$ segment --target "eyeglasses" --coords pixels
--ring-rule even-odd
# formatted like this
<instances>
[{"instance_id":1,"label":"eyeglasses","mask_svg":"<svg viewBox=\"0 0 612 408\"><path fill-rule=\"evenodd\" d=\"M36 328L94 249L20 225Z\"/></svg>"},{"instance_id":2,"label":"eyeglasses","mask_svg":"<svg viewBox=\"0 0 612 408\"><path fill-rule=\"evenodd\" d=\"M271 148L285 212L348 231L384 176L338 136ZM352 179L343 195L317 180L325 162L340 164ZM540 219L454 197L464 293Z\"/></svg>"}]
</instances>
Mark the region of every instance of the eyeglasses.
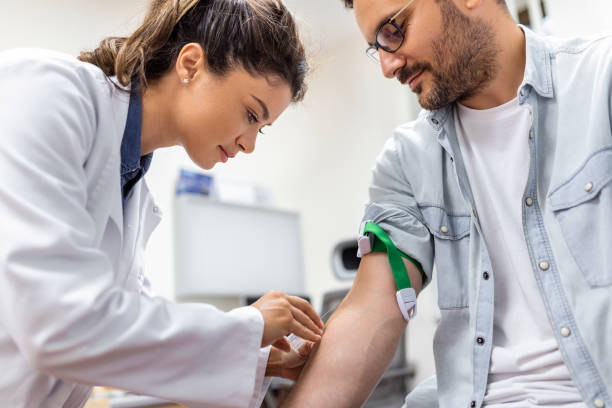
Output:
<instances>
[{"instance_id":1,"label":"eyeglasses","mask_svg":"<svg viewBox=\"0 0 612 408\"><path fill-rule=\"evenodd\" d=\"M405 10L410 6L414 0L411 0L394 15L379 27L376 33L374 44L370 46L366 49L366 53L375 63L380 63L379 50L380 48L389 53L395 53L402 45L405 39L405 34L399 26L394 20Z\"/></svg>"}]
</instances>

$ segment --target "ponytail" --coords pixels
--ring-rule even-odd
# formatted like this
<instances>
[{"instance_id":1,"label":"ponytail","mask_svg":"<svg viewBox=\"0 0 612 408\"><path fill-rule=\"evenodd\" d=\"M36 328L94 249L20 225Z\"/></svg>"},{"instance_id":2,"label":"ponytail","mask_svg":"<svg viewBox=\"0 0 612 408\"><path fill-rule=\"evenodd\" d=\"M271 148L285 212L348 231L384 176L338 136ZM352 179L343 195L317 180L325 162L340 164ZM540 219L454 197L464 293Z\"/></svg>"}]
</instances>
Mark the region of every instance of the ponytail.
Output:
<instances>
[{"instance_id":1,"label":"ponytail","mask_svg":"<svg viewBox=\"0 0 612 408\"><path fill-rule=\"evenodd\" d=\"M291 86L294 101L302 100L306 89L305 78L308 68L305 52L293 17L280 0L153 0L141 26L130 37L110 37L103 40L95 50L81 52L79 60L96 65L108 76L116 76L118 83L126 87L136 78L143 87L160 78L171 69L184 45L194 42L202 46L207 62L207 67L213 74L224 75L229 69L241 67L254 75L278 75Z\"/></svg>"},{"instance_id":2,"label":"ponytail","mask_svg":"<svg viewBox=\"0 0 612 408\"><path fill-rule=\"evenodd\" d=\"M166 44L178 22L199 0L154 0L141 26L130 37L110 37L103 40L95 50L81 52L78 59L96 65L108 76L116 76L119 83L124 86L128 86L133 78L137 78L144 87L147 83L145 72L145 63L160 49Z\"/></svg>"}]
</instances>

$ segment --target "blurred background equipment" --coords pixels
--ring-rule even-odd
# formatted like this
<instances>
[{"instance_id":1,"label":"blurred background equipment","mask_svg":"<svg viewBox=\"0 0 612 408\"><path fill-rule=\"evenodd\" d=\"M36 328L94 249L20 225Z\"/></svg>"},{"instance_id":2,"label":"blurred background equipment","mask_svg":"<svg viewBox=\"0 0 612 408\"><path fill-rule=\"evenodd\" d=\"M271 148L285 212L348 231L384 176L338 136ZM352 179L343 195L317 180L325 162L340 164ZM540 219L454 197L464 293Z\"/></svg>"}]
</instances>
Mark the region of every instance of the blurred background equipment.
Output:
<instances>
[{"instance_id":1,"label":"blurred background equipment","mask_svg":"<svg viewBox=\"0 0 612 408\"><path fill-rule=\"evenodd\" d=\"M205 301L215 304L218 300L235 298L235 307L245 305L247 297L260 296L272 289L295 295L305 295L305 284L302 234L299 213L254 205L237 204L215 200L200 194L180 194L176 196L174 210L175 296L178 301Z\"/></svg>"}]
</instances>

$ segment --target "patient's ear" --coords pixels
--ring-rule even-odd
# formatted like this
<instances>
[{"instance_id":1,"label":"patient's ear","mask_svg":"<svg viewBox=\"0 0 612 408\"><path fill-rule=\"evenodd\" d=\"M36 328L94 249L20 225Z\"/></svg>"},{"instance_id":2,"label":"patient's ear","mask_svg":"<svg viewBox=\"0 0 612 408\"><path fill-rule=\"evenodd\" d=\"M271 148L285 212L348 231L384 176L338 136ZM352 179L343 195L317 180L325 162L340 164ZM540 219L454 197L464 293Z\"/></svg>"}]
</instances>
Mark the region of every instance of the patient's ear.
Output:
<instances>
[{"instance_id":1,"label":"patient's ear","mask_svg":"<svg viewBox=\"0 0 612 408\"><path fill-rule=\"evenodd\" d=\"M465 1L465 5L467 9L472 10L476 9L477 7L481 5L482 1L483 0L463 0ZM492 0L490 1L494 1L496 0Z\"/></svg>"}]
</instances>

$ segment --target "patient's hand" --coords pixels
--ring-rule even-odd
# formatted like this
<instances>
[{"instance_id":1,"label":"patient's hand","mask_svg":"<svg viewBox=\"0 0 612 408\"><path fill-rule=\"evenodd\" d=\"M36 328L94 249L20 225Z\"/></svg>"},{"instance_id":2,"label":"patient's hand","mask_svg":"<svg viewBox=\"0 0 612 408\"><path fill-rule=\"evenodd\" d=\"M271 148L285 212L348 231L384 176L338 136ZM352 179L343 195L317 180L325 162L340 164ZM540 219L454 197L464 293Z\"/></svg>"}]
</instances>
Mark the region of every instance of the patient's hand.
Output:
<instances>
[{"instance_id":1,"label":"patient's hand","mask_svg":"<svg viewBox=\"0 0 612 408\"><path fill-rule=\"evenodd\" d=\"M284 338L273 344L269 356L266 371L266 376L280 377L294 381L296 381L300 374L304 365L307 360L314 343L308 342L304 343L297 352L291 348L285 338Z\"/></svg>"}]
</instances>

